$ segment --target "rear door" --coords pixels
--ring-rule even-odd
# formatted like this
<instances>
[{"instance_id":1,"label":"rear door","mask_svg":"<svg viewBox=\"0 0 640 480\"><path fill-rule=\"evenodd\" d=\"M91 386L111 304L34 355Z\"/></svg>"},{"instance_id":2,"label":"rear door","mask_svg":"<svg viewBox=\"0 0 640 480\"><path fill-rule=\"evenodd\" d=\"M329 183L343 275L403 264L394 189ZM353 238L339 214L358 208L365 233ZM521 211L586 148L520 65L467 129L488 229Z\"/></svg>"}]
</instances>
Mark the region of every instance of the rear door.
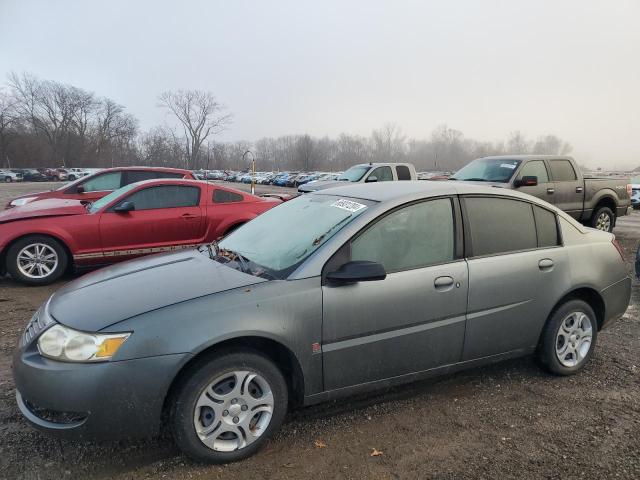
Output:
<instances>
[{"instance_id":1,"label":"rear door","mask_svg":"<svg viewBox=\"0 0 640 480\"><path fill-rule=\"evenodd\" d=\"M201 201L201 188L197 186L171 185L154 185L134 191L120 202L128 201L134 204L135 210L122 213L115 212L112 208L101 214L100 227L102 246L105 253L117 256L126 256L143 254L158 250L165 250L175 247L201 243L204 232L203 209L200 205Z\"/></svg>"},{"instance_id":2,"label":"rear door","mask_svg":"<svg viewBox=\"0 0 640 480\"><path fill-rule=\"evenodd\" d=\"M463 360L471 360L509 352L530 350L536 346L542 328L559 292L564 291L568 284L566 255L558 232L556 215L551 211L518 199L499 197L465 196L463 200L463 213L465 220L465 243L468 247L469 287L468 307Z\"/></svg>"},{"instance_id":3,"label":"rear door","mask_svg":"<svg viewBox=\"0 0 640 480\"><path fill-rule=\"evenodd\" d=\"M571 162L566 159L551 159L549 163L551 174L554 184L555 191L554 195L554 204L559 208L575 218L580 219L583 212L584 188L583 180L579 179L577 174Z\"/></svg>"},{"instance_id":4,"label":"rear door","mask_svg":"<svg viewBox=\"0 0 640 480\"><path fill-rule=\"evenodd\" d=\"M324 282L323 288L323 361L325 389L332 390L426 370L459 361L462 352L467 294L467 267L459 249L462 240L457 240L456 215L453 198L440 198L407 205L384 215L339 250L325 267L325 272L335 270L348 260L367 260L382 263L387 271L386 279L339 286Z\"/></svg>"}]
</instances>

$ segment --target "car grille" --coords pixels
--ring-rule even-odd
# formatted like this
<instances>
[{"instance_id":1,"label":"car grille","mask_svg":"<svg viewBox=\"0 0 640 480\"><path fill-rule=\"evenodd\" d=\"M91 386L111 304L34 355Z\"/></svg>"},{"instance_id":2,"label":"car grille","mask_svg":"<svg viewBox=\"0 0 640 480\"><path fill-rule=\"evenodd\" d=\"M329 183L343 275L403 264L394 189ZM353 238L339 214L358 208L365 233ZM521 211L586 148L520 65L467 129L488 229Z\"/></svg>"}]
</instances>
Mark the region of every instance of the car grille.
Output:
<instances>
[{"instance_id":1,"label":"car grille","mask_svg":"<svg viewBox=\"0 0 640 480\"><path fill-rule=\"evenodd\" d=\"M43 309L41 307L33 316L28 323L23 335L23 345L27 345L29 343L52 322L51 318L43 313Z\"/></svg>"}]
</instances>

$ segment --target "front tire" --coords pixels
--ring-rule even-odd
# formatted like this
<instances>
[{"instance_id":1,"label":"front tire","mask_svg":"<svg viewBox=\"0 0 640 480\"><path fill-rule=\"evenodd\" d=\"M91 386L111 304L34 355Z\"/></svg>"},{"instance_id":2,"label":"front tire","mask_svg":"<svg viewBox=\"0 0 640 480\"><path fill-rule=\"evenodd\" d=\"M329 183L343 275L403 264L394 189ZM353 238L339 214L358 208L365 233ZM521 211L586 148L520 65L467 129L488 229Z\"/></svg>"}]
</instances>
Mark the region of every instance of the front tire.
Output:
<instances>
[{"instance_id":1,"label":"front tire","mask_svg":"<svg viewBox=\"0 0 640 480\"><path fill-rule=\"evenodd\" d=\"M6 176L5 178L5 182L7 183L11 183L12 182L12 178L10 176Z\"/></svg>"},{"instance_id":2,"label":"front tire","mask_svg":"<svg viewBox=\"0 0 640 480\"><path fill-rule=\"evenodd\" d=\"M39 235L31 235L18 240L8 249L6 257L6 268L14 280L30 285L46 285L54 282L65 272L69 259L65 248L56 240L50 237Z\"/></svg>"},{"instance_id":3,"label":"front tire","mask_svg":"<svg viewBox=\"0 0 640 480\"><path fill-rule=\"evenodd\" d=\"M596 209L592 216L591 222L591 226L599 230L608 232L612 232L615 224L615 215L613 211L608 207L603 206Z\"/></svg>"},{"instance_id":4,"label":"front tire","mask_svg":"<svg viewBox=\"0 0 640 480\"><path fill-rule=\"evenodd\" d=\"M568 301L555 310L551 315L544 329L539 350L539 359L545 368L552 374L563 376L572 375L582 370L592 356L596 343L598 331L597 318L592 308L582 300L575 299Z\"/></svg>"},{"instance_id":5,"label":"front tire","mask_svg":"<svg viewBox=\"0 0 640 480\"><path fill-rule=\"evenodd\" d=\"M178 447L189 456L199 461L210 463L225 463L240 460L251 456L263 446L271 434L279 429L287 410L288 392L285 380L279 369L268 359L256 352L246 350L211 356L198 362L181 383L171 406L170 421L174 439Z\"/></svg>"}]
</instances>

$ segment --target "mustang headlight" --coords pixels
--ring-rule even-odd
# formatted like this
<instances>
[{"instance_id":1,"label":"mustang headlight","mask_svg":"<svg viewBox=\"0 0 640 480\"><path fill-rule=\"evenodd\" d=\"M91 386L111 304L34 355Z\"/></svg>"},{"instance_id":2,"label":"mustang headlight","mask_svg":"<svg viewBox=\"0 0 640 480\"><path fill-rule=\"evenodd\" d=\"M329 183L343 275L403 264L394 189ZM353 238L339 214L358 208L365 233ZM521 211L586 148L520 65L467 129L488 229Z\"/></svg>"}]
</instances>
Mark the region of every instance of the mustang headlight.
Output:
<instances>
[{"instance_id":1,"label":"mustang headlight","mask_svg":"<svg viewBox=\"0 0 640 480\"><path fill-rule=\"evenodd\" d=\"M56 360L74 362L96 362L109 360L117 351L130 335L130 333L104 334L80 332L58 324L45 331L39 338L37 343L39 352L42 356Z\"/></svg>"},{"instance_id":2,"label":"mustang headlight","mask_svg":"<svg viewBox=\"0 0 640 480\"><path fill-rule=\"evenodd\" d=\"M16 199L10 202L10 205L13 206L21 206L34 200L36 198L32 197L25 197L27 198L22 198Z\"/></svg>"}]
</instances>

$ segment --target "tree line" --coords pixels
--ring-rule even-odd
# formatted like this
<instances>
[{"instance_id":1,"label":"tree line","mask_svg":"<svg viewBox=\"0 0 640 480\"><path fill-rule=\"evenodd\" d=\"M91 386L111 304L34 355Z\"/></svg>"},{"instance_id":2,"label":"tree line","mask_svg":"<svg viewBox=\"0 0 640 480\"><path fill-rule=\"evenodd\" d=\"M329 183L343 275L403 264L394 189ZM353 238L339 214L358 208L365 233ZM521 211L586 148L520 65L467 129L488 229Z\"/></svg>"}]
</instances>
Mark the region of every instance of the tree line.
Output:
<instances>
[{"instance_id":1,"label":"tree line","mask_svg":"<svg viewBox=\"0 0 640 480\"><path fill-rule=\"evenodd\" d=\"M418 170L435 171L455 170L474 158L502 154L568 154L571 150L571 145L551 133L532 140L519 131L511 132L506 139L498 141L480 141L464 137L462 132L444 125L437 127L427 139L409 138L396 123L387 123L367 136L344 133L334 138L303 134L264 138L254 141L225 142L216 140L216 136L232 125L232 116L211 92L198 90L167 91L157 95L158 107L166 110L174 119L173 125L159 125L143 132L136 117L114 101L78 87L40 78L28 73L11 73L0 93L0 167L105 167L134 165L243 170L249 167L242 158L245 151L252 150L259 170L304 170L340 171L356 163L389 161L414 163Z\"/></svg>"}]
</instances>

